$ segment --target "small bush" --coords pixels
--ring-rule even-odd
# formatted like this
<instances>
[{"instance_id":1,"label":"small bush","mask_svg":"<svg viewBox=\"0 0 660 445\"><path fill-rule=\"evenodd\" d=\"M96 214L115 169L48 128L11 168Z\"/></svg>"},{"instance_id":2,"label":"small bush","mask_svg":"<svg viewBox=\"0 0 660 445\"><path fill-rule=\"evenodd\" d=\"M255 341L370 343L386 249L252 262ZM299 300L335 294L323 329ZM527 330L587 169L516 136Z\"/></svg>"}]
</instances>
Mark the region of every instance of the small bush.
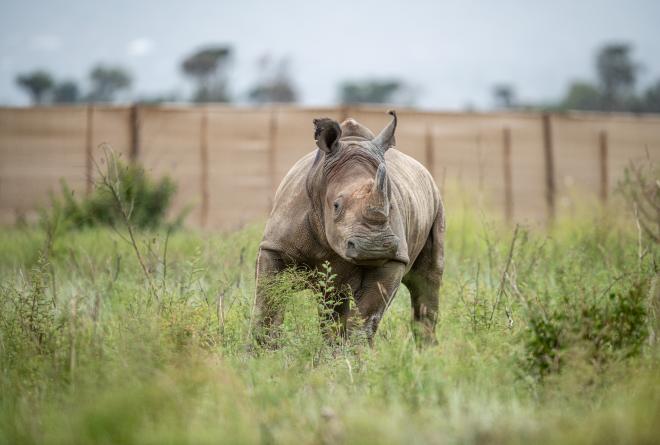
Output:
<instances>
[{"instance_id":1,"label":"small bush","mask_svg":"<svg viewBox=\"0 0 660 445\"><path fill-rule=\"evenodd\" d=\"M56 310L55 303L48 291L48 262L42 255L21 286L10 283L0 286L0 353L0 365L4 368L14 369L20 373L29 373L30 365L25 357L45 359L53 364L61 352L62 340L61 336L63 323Z\"/></svg>"},{"instance_id":2,"label":"small bush","mask_svg":"<svg viewBox=\"0 0 660 445\"><path fill-rule=\"evenodd\" d=\"M131 221L134 227L142 229L152 229L166 225L166 217L176 190L176 184L167 177L157 180L150 178L141 166L133 165L126 165L113 155L114 168L108 168L108 173L116 184L121 202L129 204ZM66 182L62 181L60 194L51 196L52 207L44 212L46 217L51 220L56 219L67 229L79 229L104 225L109 226L115 226L121 221L122 217L115 198L107 187L97 186L89 196L77 198ZM179 216L172 224L179 225L183 216Z\"/></svg>"},{"instance_id":3,"label":"small bush","mask_svg":"<svg viewBox=\"0 0 660 445\"><path fill-rule=\"evenodd\" d=\"M638 354L649 334L648 323L648 305L649 279L634 281L626 287L613 291L581 295L562 296L551 308L546 309L540 305L530 310L527 320L527 329L523 332L525 353L524 366L529 373L538 378L542 378L550 373L560 371L568 357L574 352L580 350L591 364L600 367L617 358L627 358Z\"/></svg>"}]
</instances>

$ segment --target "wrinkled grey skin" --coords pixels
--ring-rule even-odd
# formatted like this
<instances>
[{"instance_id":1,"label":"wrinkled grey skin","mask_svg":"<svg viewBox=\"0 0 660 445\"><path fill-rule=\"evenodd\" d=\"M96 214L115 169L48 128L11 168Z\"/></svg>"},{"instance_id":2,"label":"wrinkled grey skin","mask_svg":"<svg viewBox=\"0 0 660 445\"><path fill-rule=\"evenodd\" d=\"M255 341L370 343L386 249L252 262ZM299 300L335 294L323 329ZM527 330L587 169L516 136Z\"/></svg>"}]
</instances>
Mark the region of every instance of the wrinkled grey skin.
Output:
<instances>
[{"instance_id":1,"label":"wrinkled grey skin","mask_svg":"<svg viewBox=\"0 0 660 445\"><path fill-rule=\"evenodd\" d=\"M402 281L409 290L412 302L413 329L417 340L434 343L438 304L438 293L443 271L444 212L441 197L430 173L417 161L395 149L396 114L391 110L392 122L377 136L351 118L340 124L330 119L316 119L314 135L318 149L299 160L288 173L277 190L272 211L259 250L256 275L256 332L260 340L268 340L282 321L282 309L270 303L264 284L269 278L288 267L297 266L315 269L327 260L336 274L336 289L351 289L357 308L351 310L346 293L342 294L342 303L335 307L332 318L345 334L355 323L355 316L363 320L360 324L371 342L382 317Z\"/></svg>"}]
</instances>

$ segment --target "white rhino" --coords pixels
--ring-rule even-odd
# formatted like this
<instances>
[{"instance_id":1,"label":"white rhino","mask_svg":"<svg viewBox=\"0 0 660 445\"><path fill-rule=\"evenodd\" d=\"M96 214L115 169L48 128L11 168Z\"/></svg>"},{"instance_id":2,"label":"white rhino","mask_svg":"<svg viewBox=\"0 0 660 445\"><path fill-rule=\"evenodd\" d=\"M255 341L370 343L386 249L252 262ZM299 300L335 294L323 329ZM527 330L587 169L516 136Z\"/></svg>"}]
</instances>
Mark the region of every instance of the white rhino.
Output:
<instances>
[{"instance_id":1,"label":"white rhino","mask_svg":"<svg viewBox=\"0 0 660 445\"><path fill-rule=\"evenodd\" d=\"M393 121L377 136L351 118L341 124L328 118L314 119L317 149L300 159L292 168L280 184L258 253L256 277L257 333L260 339L268 339L283 319L282 308L271 302L264 283L272 276L291 266L317 268L327 260L337 275L336 288L346 290L331 312L331 318L341 326L343 334L353 325L363 326L370 343L384 313L402 281L409 290L412 302L413 330L417 340L434 342L444 258L443 243L445 226L444 209L440 194L430 173L419 162L394 148L397 117L395 111L389 111ZM347 296L349 287L357 307L351 311ZM362 318L362 323L356 324L354 317Z\"/></svg>"}]
</instances>

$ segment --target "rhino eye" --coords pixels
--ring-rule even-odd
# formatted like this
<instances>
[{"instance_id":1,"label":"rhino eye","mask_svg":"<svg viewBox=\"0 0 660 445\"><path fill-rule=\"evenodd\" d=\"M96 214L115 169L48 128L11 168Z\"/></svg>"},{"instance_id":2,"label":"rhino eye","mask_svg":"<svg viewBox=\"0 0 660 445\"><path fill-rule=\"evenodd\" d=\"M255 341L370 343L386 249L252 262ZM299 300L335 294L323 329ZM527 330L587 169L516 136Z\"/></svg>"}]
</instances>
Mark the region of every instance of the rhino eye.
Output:
<instances>
[{"instance_id":1,"label":"rhino eye","mask_svg":"<svg viewBox=\"0 0 660 445\"><path fill-rule=\"evenodd\" d=\"M334 218L339 218L340 216L343 212L343 199L342 195L338 195L332 205L334 213Z\"/></svg>"}]
</instances>

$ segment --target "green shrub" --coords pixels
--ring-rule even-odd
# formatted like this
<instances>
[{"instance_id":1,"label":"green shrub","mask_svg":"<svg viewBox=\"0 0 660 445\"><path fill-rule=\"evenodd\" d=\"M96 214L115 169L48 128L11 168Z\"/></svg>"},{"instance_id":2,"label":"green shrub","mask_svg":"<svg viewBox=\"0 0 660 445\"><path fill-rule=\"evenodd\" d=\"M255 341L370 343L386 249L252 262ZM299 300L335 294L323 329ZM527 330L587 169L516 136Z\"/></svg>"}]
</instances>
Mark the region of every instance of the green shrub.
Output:
<instances>
[{"instance_id":1,"label":"green shrub","mask_svg":"<svg viewBox=\"0 0 660 445\"><path fill-rule=\"evenodd\" d=\"M0 365L4 369L13 369L16 373L25 377L31 373L31 367L30 361L41 360L49 362L51 366L55 365L62 354L62 328L64 323L56 310L56 303L48 289L49 274L48 269L48 263L45 257L41 256L35 266L19 285L15 285L9 282L0 286ZM29 362L24 357L31 357Z\"/></svg>"},{"instance_id":2,"label":"green shrub","mask_svg":"<svg viewBox=\"0 0 660 445\"><path fill-rule=\"evenodd\" d=\"M526 328L523 332L524 356L523 362L527 371L535 377L542 378L550 373L560 371L567 360L574 359L573 353L578 351L593 365L600 368L613 360L630 357L638 354L649 335L648 321L649 311L648 298L650 281L646 277L614 290L599 293L565 295L555 300L551 307L545 308L540 303L528 312Z\"/></svg>"},{"instance_id":3,"label":"green shrub","mask_svg":"<svg viewBox=\"0 0 660 445\"><path fill-rule=\"evenodd\" d=\"M148 176L142 167L135 165L126 165L111 154L112 166L108 166L107 177L115 183L119 198L130 210L130 219L133 226L142 229L152 229L166 225L166 217L176 190L176 185L168 176L158 180L154 180ZM116 226L122 219L121 211L117 204L117 199L108 188L99 183L88 196L77 198L66 182L62 181L60 194L51 196L51 208L44 211L46 217L51 220L55 219L67 229L78 229L97 226ZM183 214L175 219L173 224L179 225L182 219Z\"/></svg>"}]
</instances>

